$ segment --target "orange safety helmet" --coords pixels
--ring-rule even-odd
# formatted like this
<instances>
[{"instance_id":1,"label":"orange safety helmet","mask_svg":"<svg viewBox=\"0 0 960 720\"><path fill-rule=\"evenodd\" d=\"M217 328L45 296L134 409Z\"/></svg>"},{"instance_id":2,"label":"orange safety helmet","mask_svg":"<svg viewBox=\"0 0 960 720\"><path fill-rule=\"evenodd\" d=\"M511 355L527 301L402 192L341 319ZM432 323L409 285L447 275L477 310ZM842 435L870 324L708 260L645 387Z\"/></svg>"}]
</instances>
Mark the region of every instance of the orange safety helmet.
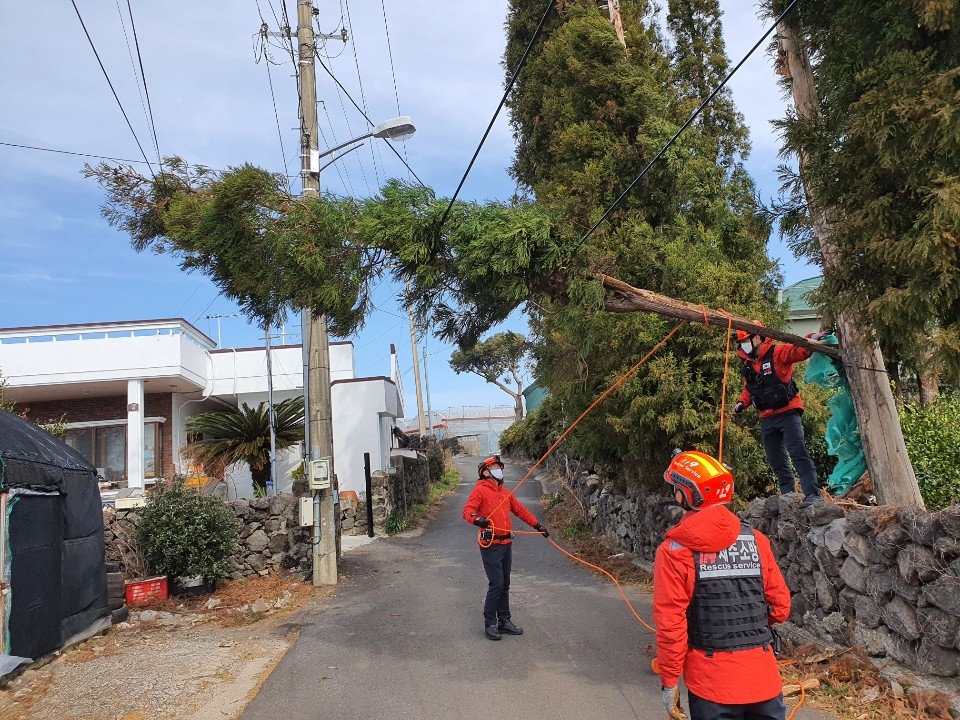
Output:
<instances>
[{"instance_id":1,"label":"orange safety helmet","mask_svg":"<svg viewBox=\"0 0 960 720\"><path fill-rule=\"evenodd\" d=\"M686 506L691 509L699 509L732 501L734 489L734 479L731 471L721 462L710 456L698 451L685 451L675 455L664 474L665 481L683 494Z\"/></svg>"},{"instance_id":2,"label":"orange safety helmet","mask_svg":"<svg viewBox=\"0 0 960 720\"><path fill-rule=\"evenodd\" d=\"M758 333L752 333L742 330L736 330L736 339L738 343L751 337ZM762 322L759 320L751 320L754 324L762 326Z\"/></svg>"},{"instance_id":3,"label":"orange safety helmet","mask_svg":"<svg viewBox=\"0 0 960 720\"><path fill-rule=\"evenodd\" d=\"M478 472L481 477L484 470L496 465L503 469L504 465L499 455L495 455L487 458L478 464Z\"/></svg>"}]
</instances>

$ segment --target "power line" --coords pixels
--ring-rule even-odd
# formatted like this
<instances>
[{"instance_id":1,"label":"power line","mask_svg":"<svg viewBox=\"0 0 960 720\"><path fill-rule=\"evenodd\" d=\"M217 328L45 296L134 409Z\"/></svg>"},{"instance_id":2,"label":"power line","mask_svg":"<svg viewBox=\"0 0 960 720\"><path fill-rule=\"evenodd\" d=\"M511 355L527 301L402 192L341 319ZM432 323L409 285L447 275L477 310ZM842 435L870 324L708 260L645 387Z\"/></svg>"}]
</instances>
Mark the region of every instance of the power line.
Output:
<instances>
[{"instance_id":1,"label":"power line","mask_svg":"<svg viewBox=\"0 0 960 720\"><path fill-rule=\"evenodd\" d=\"M128 163L149 164L149 162L144 160L133 160L100 155L62 150L33 146L3 142L0 142L0 145L17 148L71 155Z\"/></svg>"},{"instance_id":2,"label":"power line","mask_svg":"<svg viewBox=\"0 0 960 720\"><path fill-rule=\"evenodd\" d=\"M342 90L346 96L354 106L363 116L371 127L375 125L364 110L355 102L349 93L332 72L323 62L318 55L317 62ZM422 186L426 187L425 183L419 178L410 166L389 141L384 138L383 140L413 176Z\"/></svg>"},{"instance_id":3,"label":"power line","mask_svg":"<svg viewBox=\"0 0 960 720\"><path fill-rule=\"evenodd\" d=\"M650 161L616 200L584 235L570 253L571 258L593 233L626 197L650 169L653 165L675 142L684 131L690 126L703 110L724 87L733 76L760 46L793 8L799 0L793 0L753 46L691 115L666 144Z\"/></svg>"},{"instance_id":4,"label":"power line","mask_svg":"<svg viewBox=\"0 0 960 720\"><path fill-rule=\"evenodd\" d=\"M162 162L159 147L150 97L143 64L141 52L130 0L127 1L128 12L133 33L134 39L140 70L140 74L147 103L147 107L149 115L149 121L153 137L158 158L158 163L162 171Z\"/></svg>"},{"instance_id":5,"label":"power line","mask_svg":"<svg viewBox=\"0 0 960 720\"><path fill-rule=\"evenodd\" d=\"M395 71L395 67L392 52L392 46L385 8L385 0L381 0L381 5L384 23L388 52L395 95L398 117L401 113L399 97ZM403 142L404 156L407 156L405 139Z\"/></svg>"},{"instance_id":6,"label":"power line","mask_svg":"<svg viewBox=\"0 0 960 720\"><path fill-rule=\"evenodd\" d=\"M87 29L75 0L70 0L96 58L127 124L134 137L137 144L152 175L156 178L155 174L125 110L110 79L92 39Z\"/></svg>"},{"instance_id":7,"label":"power line","mask_svg":"<svg viewBox=\"0 0 960 720\"><path fill-rule=\"evenodd\" d=\"M486 140L520 73L523 68L534 45L542 32L548 17L555 4L555 0L548 0L538 26L515 69L493 116L463 176L452 197L440 222L440 229L443 226Z\"/></svg>"},{"instance_id":8,"label":"power line","mask_svg":"<svg viewBox=\"0 0 960 720\"><path fill-rule=\"evenodd\" d=\"M353 30L352 19L349 0L345 0L346 14L346 18L350 28L350 34L353 40L352 46L361 100L365 111L368 107L365 95L359 64L356 40L356 35ZM377 158L374 149L374 145L372 142L369 146L378 190L381 184L377 168Z\"/></svg>"},{"instance_id":9,"label":"power line","mask_svg":"<svg viewBox=\"0 0 960 720\"><path fill-rule=\"evenodd\" d=\"M270 67L271 64L269 60L266 47L267 45L266 41L268 29L267 23L261 24L261 35L263 42L263 53L268 77L268 81L274 113L283 163L284 175L287 181L288 191L292 192L289 179L288 170L288 163L286 157L275 94Z\"/></svg>"},{"instance_id":10,"label":"power line","mask_svg":"<svg viewBox=\"0 0 960 720\"><path fill-rule=\"evenodd\" d=\"M116 7L121 24L125 42L128 51L128 55L141 104L141 108L145 119L149 127L150 119L147 111L146 102L143 89L133 56L132 48L131 48L127 31L126 25L120 4L120 0L115 0Z\"/></svg>"}]
</instances>

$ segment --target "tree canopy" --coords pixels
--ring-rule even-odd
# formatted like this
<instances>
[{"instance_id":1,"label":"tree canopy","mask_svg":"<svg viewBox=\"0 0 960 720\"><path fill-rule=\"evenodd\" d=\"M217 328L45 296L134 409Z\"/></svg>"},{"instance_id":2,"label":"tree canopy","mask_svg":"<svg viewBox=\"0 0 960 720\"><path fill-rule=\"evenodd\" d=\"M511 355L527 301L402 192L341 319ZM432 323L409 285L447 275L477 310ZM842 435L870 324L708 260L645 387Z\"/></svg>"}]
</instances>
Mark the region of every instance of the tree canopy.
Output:
<instances>
[{"instance_id":1,"label":"tree canopy","mask_svg":"<svg viewBox=\"0 0 960 720\"><path fill-rule=\"evenodd\" d=\"M471 372L483 377L487 382L495 385L513 398L515 406L515 420L523 420L521 364L530 351L530 344L523 335L510 331L497 334L471 347L456 351L451 355L450 366L456 373ZM511 377L516 389L509 387ZM504 377L509 373L510 378Z\"/></svg>"},{"instance_id":2,"label":"tree canopy","mask_svg":"<svg viewBox=\"0 0 960 720\"><path fill-rule=\"evenodd\" d=\"M831 209L832 241L839 254L838 266L827 273L817 298L828 310L847 309L877 337L893 365L904 360L917 371L931 354L947 379L960 380L960 75L960 2L933 0L886 0L882 2L829 0L799 5L791 22L809 50L822 117L803 121L791 113L781 125L789 152L807 151L809 158L805 181L820 204ZM811 228L798 176L784 168L787 196L779 208L784 229L796 250L817 262L820 250Z\"/></svg>"}]
</instances>

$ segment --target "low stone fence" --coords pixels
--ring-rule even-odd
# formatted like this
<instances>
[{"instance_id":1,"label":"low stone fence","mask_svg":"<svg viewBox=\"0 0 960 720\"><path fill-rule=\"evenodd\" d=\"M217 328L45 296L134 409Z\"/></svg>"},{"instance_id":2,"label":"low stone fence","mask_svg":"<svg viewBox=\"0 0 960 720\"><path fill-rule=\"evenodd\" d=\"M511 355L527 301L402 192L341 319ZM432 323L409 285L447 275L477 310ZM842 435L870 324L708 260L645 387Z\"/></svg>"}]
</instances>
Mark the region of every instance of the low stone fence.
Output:
<instances>
[{"instance_id":1,"label":"low stone fence","mask_svg":"<svg viewBox=\"0 0 960 720\"><path fill-rule=\"evenodd\" d=\"M800 510L798 498L774 497L754 501L741 516L767 535L792 593L791 621L828 643L858 646L875 658L887 658L920 672L950 678L960 674L960 505L933 514L913 507L856 508L849 511L837 503ZM663 498L640 491L623 496L614 493L595 476L583 473L571 481L596 532L616 542L618 546L651 562L667 528L679 519L681 509L666 504Z\"/></svg>"},{"instance_id":2,"label":"low stone fence","mask_svg":"<svg viewBox=\"0 0 960 720\"><path fill-rule=\"evenodd\" d=\"M367 500L372 501L374 525L383 525L390 515L405 514L416 504L425 502L429 494L430 484L428 460L424 455L413 457L396 455L391 457L391 463L396 469L395 473L377 471L371 474L371 497ZM365 524L364 520L357 524Z\"/></svg>"}]
</instances>

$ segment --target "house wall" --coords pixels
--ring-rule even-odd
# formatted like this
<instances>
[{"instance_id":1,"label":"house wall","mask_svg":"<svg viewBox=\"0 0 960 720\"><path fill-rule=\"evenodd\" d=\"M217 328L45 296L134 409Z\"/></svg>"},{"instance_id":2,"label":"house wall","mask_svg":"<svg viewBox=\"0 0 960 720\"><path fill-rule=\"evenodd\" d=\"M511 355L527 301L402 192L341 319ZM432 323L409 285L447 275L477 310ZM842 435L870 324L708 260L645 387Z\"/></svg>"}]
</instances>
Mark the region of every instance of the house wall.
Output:
<instances>
[{"instance_id":1,"label":"house wall","mask_svg":"<svg viewBox=\"0 0 960 720\"><path fill-rule=\"evenodd\" d=\"M335 460L335 468L340 490L352 490L362 496L365 491L364 460L363 453L368 451L371 456L371 471L384 470L388 467L393 413L397 413L397 393L392 381L385 377L335 381L331 384ZM387 418L389 422L383 423L381 418Z\"/></svg>"},{"instance_id":2,"label":"house wall","mask_svg":"<svg viewBox=\"0 0 960 720\"><path fill-rule=\"evenodd\" d=\"M127 396L123 396L86 398L71 400L63 400L39 402L32 402L23 406L22 412L26 412L27 418L36 422L45 422L49 419L57 420L63 416L68 423L108 421L112 423L127 425ZM175 431L172 394L147 394L144 399L145 410L143 418L162 418L162 447L161 451L162 473L163 477L171 477L178 467L174 460Z\"/></svg>"}]
</instances>

